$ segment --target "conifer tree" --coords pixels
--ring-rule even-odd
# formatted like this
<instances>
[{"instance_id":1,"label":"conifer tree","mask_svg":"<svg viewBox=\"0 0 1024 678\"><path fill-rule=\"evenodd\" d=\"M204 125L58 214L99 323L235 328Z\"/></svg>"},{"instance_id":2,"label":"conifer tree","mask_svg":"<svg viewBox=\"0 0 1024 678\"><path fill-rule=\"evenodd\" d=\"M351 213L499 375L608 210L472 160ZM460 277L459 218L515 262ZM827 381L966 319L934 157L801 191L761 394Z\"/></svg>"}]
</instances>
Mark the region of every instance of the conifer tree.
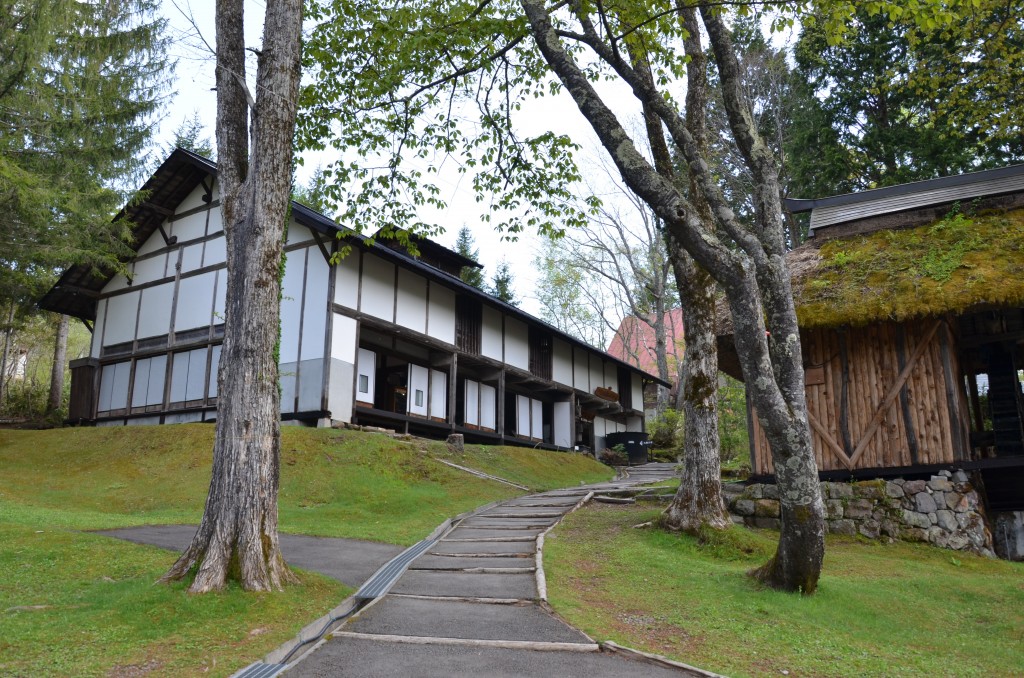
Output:
<instances>
[{"instance_id":1,"label":"conifer tree","mask_svg":"<svg viewBox=\"0 0 1024 678\"><path fill-rule=\"evenodd\" d=\"M475 247L475 241L469 228L464 225L458 232L455 248L457 253L476 262L479 256L479 249ZM482 269L471 266L466 266L461 269L460 277L463 282L479 289L483 289L485 281Z\"/></svg>"},{"instance_id":2,"label":"conifer tree","mask_svg":"<svg viewBox=\"0 0 1024 678\"><path fill-rule=\"evenodd\" d=\"M516 297L514 289L514 278L507 261L503 258L497 267L493 276L490 288L489 293L501 301L517 307L520 302Z\"/></svg>"}]
</instances>

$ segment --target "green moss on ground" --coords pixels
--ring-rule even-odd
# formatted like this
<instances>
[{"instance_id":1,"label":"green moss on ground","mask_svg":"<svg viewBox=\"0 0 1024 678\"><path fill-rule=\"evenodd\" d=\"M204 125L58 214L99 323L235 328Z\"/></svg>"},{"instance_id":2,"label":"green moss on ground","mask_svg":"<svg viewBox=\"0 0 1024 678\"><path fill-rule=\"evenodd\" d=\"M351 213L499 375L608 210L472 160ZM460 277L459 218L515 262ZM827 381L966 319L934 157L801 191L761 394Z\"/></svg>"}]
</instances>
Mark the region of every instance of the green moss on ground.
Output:
<instances>
[{"instance_id":1,"label":"green moss on ground","mask_svg":"<svg viewBox=\"0 0 1024 678\"><path fill-rule=\"evenodd\" d=\"M1024 303L1024 209L1006 213L966 216L958 211L933 224L910 229L880 231L861 236L827 241L820 249L821 262L815 271L795 276L794 287L799 324L804 328L861 325L881 320L901 320L961 311L981 304L1016 305Z\"/></svg>"},{"instance_id":2,"label":"green moss on ground","mask_svg":"<svg viewBox=\"0 0 1024 678\"><path fill-rule=\"evenodd\" d=\"M730 676L790 675L795 676L937 676L1019 676L1024 658L1024 566L921 545L899 543L888 545L849 538L828 537L825 569L816 595L805 597L760 588L745 574L773 555L778 533L737 528L696 538L657 530L631 527L658 517L656 509L594 505L571 515L545 539L545 565L550 601L558 613L599 641L608 639Z\"/></svg>"}]
</instances>

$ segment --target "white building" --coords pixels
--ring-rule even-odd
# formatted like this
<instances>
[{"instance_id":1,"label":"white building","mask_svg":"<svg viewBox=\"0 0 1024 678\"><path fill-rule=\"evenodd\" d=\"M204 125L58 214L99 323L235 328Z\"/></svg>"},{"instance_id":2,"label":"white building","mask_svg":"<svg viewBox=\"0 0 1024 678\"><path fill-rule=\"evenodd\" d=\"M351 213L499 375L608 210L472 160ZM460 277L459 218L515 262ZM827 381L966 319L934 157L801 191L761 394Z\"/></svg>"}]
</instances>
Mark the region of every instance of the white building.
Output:
<instances>
[{"instance_id":1,"label":"white building","mask_svg":"<svg viewBox=\"0 0 1024 678\"><path fill-rule=\"evenodd\" d=\"M457 276L463 266L477 264L427 239L419 240L416 258L392 242L369 245L365 238L294 202L286 242L286 265L282 283L280 358L282 419L322 424L333 421L375 424L439 437L457 431L474 440L602 449L606 433L643 430L643 382L658 379L558 331L526 313L463 283ZM217 381L226 287L225 250L214 163L179 148L144 185L146 201L126 207L120 216L134 223L137 255L128 263L130 275L95 275L83 266L70 267L40 303L43 308L81 318L94 332L90 356L72 363L71 421L101 425L146 424L209 421L216 417ZM352 244L352 252L333 268L328 261L342 243Z\"/></svg>"}]
</instances>

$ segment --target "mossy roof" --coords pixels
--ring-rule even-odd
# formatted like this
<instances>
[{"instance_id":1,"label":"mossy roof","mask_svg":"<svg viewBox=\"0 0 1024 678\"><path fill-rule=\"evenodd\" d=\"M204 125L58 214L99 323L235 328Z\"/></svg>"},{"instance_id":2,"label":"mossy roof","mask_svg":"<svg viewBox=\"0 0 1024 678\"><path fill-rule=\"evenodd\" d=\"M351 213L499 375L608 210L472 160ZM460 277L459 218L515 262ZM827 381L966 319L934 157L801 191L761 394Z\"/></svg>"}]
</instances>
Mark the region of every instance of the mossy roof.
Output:
<instances>
[{"instance_id":1,"label":"mossy roof","mask_svg":"<svg viewBox=\"0 0 1024 678\"><path fill-rule=\"evenodd\" d=\"M970 215L957 212L931 224L909 229L875 231L864 235L805 245L789 254L799 325L807 328L865 324L889 320L900 321L913 318L963 312L972 308L991 306L1024 306L1024 208L1016 211Z\"/></svg>"}]
</instances>

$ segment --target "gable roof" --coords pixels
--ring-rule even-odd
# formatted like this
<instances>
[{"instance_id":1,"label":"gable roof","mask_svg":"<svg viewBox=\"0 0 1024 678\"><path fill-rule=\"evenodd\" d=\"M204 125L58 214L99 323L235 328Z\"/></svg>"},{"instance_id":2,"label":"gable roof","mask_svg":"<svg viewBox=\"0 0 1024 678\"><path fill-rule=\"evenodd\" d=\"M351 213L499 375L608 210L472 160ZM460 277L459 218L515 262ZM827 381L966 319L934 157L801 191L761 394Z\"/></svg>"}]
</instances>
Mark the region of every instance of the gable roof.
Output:
<instances>
[{"instance_id":1,"label":"gable roof","mask_svg":"<svg viewBox=\"0 0 1024 678\"><path fill-rule=\"evenodd\" d=\"M114 219L127 219L134 223L132 249L136 251L156 232L184 199L205 181L211 182L218 170L213 161L178 147L141 188L147 199L136 204L129 203ZM366 251L418 272L422 275L498 308L507 314L544 329L565 342L600 353L604 351L564 333L551 325L464 282L459 278L412 257L407 253L394 250L338 224L328 217L300 203L291 201L291 217L298 223L322 234L358 245ZM40 308L87 320L95 320L97 300L102 289L116 275L115 271L97 271L88 266L76 265L66 269L57 282L37 304ZM605 354L610 361L640 373L646 379L669 386L657 377L613 356Z\"/></svg>"},{"instance_id":2,"label":"gable roof","mask_svg":"<svg viewBox=\"0 0 1024 678\"><path fill-rule=\"evenodd\" d=\"M618 359L636 366L645 371L654 374L658 372L656 348L656 339L654 327L634 316L628 316L622 320L606 352ZM684 328L683 323L683 312L681 308L675 308L665 314L666 335L670 364L670 372L674 369L673 361L682 359L681 353L674 355L673 347L682 345Z\"/></svg>"}]
</instances>

